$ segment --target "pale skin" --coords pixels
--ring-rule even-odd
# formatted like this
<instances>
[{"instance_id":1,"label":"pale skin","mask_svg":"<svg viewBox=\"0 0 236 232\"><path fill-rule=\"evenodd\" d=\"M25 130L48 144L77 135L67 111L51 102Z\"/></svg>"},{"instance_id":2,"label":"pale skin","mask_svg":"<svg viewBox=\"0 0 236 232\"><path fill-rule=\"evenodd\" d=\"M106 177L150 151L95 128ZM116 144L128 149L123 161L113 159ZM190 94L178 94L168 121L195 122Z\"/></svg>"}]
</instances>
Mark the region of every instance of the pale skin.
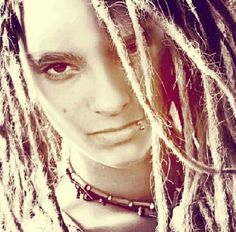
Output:
<instances>
[{"instance_id":1,"label":"pale skin","mask_svg":"<svg viewBox=\"0 0 236 232\"><path fill-rule=\"evenodd\" d=\"M98 22L90 6L81 0L52 0L48 1L44 0L39 1L25 0L24 5L25 12L24 18L27 48L27 52L30 56L29 65L34 84L38 91L39 99L45 109L47 116L58 131L72 143L75 148L70 156L71 163L78 174L90 184L110 194L129 199L151 201L152 197L150 185L151 161L150 163L151 131L144 113L132 91L125 77L125 72L120 64L119 59L105 27ZM127 216L122 218L119 209L115 210L111 207L99 207L95 204L79 203L71 196L64 205L64 211L77 221L87 221L82 217L91 210L97 211L96 217L100 214L110 217L118 217L114 220L115 226L126 223L129 229L129 223L137 221L136 216L128 212L122 214ZM122 37L127 45L127 49L135 67L139 66L136 62L137 51L134 47L135 39L130 20L122 8L117 7L119 13L114 13L115 20L121 27ZM154 63L160 59L160 54L163 47L160 35L152 34L151 38L155 36L155 42L147 41ZM99 220L92 215L88 224L94 228L99 227ZM135 123L140 120L146 129L141 132ZM147 222L146 229L153 229L154 223ZM70 196L70 189L70 185L66 196ZM161 106L161 97L157 103ZM111 209L112 215L108 214ZM155 71L158 73L158 66ZM89 226L84 222L85 227Z\"/></svg>"}]
</instances>

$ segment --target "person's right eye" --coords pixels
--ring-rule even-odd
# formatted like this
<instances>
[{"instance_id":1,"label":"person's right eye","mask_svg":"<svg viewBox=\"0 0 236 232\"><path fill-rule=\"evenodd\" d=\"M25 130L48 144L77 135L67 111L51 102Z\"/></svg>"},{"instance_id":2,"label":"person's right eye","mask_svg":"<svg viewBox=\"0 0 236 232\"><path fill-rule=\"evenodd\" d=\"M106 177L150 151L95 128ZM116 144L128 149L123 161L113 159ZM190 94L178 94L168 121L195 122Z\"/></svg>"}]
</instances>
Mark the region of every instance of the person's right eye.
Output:
<instances>
[{"instance_id":1,"label":"person's right eye","mask_svg":"<svg viewBox=\"0 0 236 232\"><path fill-rule=\"evenodd\" d=\"M56 80L64 80L70 78L74 75L80 71L79 68L73 65L71 65L67 63L59 62L61 63L54 63L50 64L43 69L43 71L47 76L49 79Z\"/></svg>"},{"instance_id":2,"label":"person's right eye","mask_svg":"<svg viewBox=\"0 0 236 232\"><path fill-rule=\"evenodd\" d=\"M57 80L57 81L70 79L78 75L82 72L85 67L86 63L85 63L84 59L76 55L69 53L60 53L54 52L52 53L46 53L44 54L39 57L36 55L29 54L28 56L29 64L34 71L35 72L42 75L47 78L51 80Z\"/></svg>"}]
</instances>

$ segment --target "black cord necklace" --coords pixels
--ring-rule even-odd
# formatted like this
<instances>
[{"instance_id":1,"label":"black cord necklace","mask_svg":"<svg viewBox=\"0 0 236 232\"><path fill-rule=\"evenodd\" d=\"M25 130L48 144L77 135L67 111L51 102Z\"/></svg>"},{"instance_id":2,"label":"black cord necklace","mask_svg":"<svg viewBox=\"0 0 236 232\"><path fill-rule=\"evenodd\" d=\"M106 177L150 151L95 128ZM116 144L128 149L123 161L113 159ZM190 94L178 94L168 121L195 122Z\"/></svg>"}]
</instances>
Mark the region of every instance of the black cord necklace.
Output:
<instances>
[{"instance_id":1,"label":"black cord necklace","mask_svg":"<svg viewBox=\"0 0 236 232\"><path fill-rule=\"evenodd\" d=\"M66 172L72 182L77 190L77 196L78 200L82 195L84 201L97 201L103 205L109 204L117 206L135 212L137 212L138 215L142 217L151 217L156 218L156 212L154 203L152 202L133 201L115 196L112 196L101 191L93 187L84 181L75 171L72 166L70 162L68 162L69 164L68 169L67 167Z\"/></svg>"}]
</instances>

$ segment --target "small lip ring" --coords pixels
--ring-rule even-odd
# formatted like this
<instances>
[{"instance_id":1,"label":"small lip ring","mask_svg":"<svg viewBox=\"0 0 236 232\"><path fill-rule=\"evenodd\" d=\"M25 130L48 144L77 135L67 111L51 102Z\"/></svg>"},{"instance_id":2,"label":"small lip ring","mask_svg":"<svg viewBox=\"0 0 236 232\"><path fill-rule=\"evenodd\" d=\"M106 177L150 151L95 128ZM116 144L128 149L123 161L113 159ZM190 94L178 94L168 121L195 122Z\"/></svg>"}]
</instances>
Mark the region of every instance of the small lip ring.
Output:
<instances>
[{"instance_id":1,"label":"small lip ring","mask_svg":"<svg viewBox=\"0 0 236 232\"><path fill-rule=\"evenodd\" d=\"M90 133L87 134L89 135L93 135L105 133L114 132L120 131L129 127L133 125L138 125L139 122L140 125L138 126L142 126L142 121L145 119L143 118L139 120L136 120L118 128L111 128L98 131Z\"/></svg>"}]
</instances>

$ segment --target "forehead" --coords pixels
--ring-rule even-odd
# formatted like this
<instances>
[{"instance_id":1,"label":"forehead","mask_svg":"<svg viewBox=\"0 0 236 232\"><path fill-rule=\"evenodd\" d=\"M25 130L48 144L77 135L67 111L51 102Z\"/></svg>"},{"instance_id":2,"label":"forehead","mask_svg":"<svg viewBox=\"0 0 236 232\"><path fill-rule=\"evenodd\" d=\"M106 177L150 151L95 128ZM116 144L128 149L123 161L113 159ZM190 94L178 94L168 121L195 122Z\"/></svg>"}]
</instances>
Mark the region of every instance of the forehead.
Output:
<instances>
[{"instance_id":1,"label":"forehead","mask_svg":"<svg viewBox=\"0 0 236 232\"><path fill-rule=\"evenodd\" d=\"M36 53L39 51L49 51L51 50L56 51L58 50L63 51L63 49L70 50L78 48L80 51L89 47L88 41L93 44L97 43L101 35L101 29L104 28L98 21L95 13L90 1L84 0L24 0L24 19L26 38L28 49L31 53ZM131 26L127 12L123 4L116 4L116 0L111 2L112 7L111 9L113 17L118 24L122 25L122 29L124 34L130 33Z\"/></svg>"}]
</instances>

